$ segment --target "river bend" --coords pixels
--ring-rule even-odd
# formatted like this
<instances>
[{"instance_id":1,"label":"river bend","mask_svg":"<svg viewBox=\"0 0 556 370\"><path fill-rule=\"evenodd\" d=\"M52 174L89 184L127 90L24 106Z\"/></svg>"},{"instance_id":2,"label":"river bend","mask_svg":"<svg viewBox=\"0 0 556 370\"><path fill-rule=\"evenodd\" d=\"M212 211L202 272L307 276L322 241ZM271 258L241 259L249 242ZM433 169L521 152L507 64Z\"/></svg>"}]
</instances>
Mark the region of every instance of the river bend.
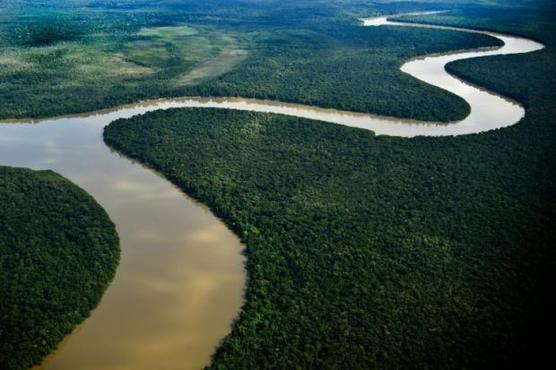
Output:
<instances>
[{"instance_id":1,"label":"river bend","mask_svg":"<svg viewBox=\"0 0 556 370\"><path fill-rule=\"evenodd\" d=\"M501 39L505 45L497 49L456 52L416 59L405 63L400 70L414 77L458 95L471 105L471 113L463 121L446 124L420 122L292 104L251 99L231 98L214 99L190 98L154 100L93 113L34 121L22 120L0 125L0 164L38 169L52 169L67 177L93 195L108 212L120 235L122 254L116 277L90 318L77 328L39 368L60 370L199 369L207 364L220 339L226 335L243 302L243 295L246 279L241 245L237 237L202 205L194 201L157 174L110 150L102 141L102 129L112 121L155 110L182 107L223 108L278 113L372 130L379 135L410 137L419 135L434 136L472 134L516 124L526 113L518 103L475 87L449 75L443 67L451 61L476 57L532 52L544 48L541 44L527 39L495 33L449 27L396 23L382 17L364 19L364 26L387 26L428 27L486 34Z\"/></svg>"}]
</instances>

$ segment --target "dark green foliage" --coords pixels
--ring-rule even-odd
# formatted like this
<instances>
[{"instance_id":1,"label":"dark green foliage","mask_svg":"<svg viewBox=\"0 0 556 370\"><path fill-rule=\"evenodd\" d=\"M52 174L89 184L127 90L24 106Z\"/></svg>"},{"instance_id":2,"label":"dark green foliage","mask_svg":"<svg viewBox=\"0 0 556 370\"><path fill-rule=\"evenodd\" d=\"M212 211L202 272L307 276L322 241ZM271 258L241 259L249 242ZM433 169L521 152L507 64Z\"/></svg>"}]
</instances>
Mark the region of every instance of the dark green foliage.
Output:
<instances>
[{"instance_id":1,"label":"dark green foliage","mask_svg":"<svg viewBox=\"0 0 556 370\"><path fill-rule=\"evenodd\" d=\"M185 109L153 113L112 123L105 131L105 141L114 148L157 169L184 190L205 202L243 238L248 247L248 270L251 277L246 305L231 335L226 338L215 357L214 369L278 368L469 368L510 365L527 341L523 332L538 308L533 299L547 299L536 290L546 285L554 257L554 165L544 162L553 156L554 129L543 123L543 117L531 118L516 127L482 135L453 138L418 138L409 140L374 136L371 132L283 116L220 110Z\"/></svg>"},{"instance_id":2,"label":"dark green foliage","mask_svg":"<svg viewBox=\"0 0 556 370\"><path fill-rule=\"evenodd\" d=\"M67 41L72 41L78 39L80 33L76 26L74 26L65 22L60 22L50 23L51 20L46 20L46 23L41 23L33 24L27 29L22 32L23 36L21 40L17 40L22 44L28 46L40 47L41 46L47 46L58 42Z\"/></svg>"},{"instance_id":3,"label":"dark green foliage","mask_svg":"<svg viewBox=\"0 0 556 370\"><path fill-rule=\"evenodd\" d=\"M0 369L11 370L26 369L40 362L43 357L54 349L60 341L85 319L100 300L102 294L113 277L119 260L118 237L113 224L105 212L92 197L72 183L52 171L35 171L5 167L0 167L0 350Z\"/></svg>"}]
</instances>

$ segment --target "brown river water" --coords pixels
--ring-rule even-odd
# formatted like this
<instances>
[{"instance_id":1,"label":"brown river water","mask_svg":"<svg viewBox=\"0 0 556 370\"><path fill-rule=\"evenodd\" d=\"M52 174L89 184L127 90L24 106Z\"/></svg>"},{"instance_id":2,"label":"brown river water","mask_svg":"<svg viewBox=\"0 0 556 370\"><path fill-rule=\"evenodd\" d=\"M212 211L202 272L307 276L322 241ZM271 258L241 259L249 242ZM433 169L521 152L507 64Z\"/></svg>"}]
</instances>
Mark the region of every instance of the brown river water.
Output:
<instances>
[{"instance_id":1,"label":"brown river water","mask_svg":"<svg viewBox=\"0 0 556 370\"><path fill-rule=\"evenodd\" d=\"M472 112L464 121L447 124L419 122L276 102L236 98L209 99L193 98L155 100L93 113L35 121L22 120L0 125L0 164L38 169L52 169L73 181L94 196L107 211L116 225L121 241L122 254L116 277L92 315L70 335L37 369L62 370L146 370L199 369L206 365L220 340L229 333L233 321L241 308L246 281L243 248L237 237L205 207L188 197L156 173L112 151L102 141L102 129L112 121L158 109L181 107L225 108L278 113L373 130L380 135L411 137L419 135L435 136L471 134L516 124L526 113L519 104L467 84L447 74L443 66L450 61L481 56L531 52L544 47L534 41L487 32L463 30L467 32L485 33L503 40L506 45L499 49L458 52L413 60L403 66L401 71L461 96L471 105ZM398 25L417 27L413 25L392 23L384 17L363 20L366 26Z\"/></svg>"}]
</instances>

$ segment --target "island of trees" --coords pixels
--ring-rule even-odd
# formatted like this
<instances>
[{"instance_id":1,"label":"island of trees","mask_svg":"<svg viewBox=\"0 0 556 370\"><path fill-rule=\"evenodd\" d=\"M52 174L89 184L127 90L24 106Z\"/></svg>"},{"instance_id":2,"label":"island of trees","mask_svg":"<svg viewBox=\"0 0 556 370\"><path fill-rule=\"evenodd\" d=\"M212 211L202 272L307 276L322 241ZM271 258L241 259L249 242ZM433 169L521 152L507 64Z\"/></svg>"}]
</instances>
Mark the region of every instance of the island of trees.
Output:
<instances>
[{"instance_id":1,"label":"island of trees","mask_svg":"<svg viewBox=\"0 0 556 370\"><path fill-rule=\"evenodd\" d=\"M114 275L119 259L119 242L115 227L105 212L90 195L63 177L51 171L35 171L20 168L0 167L0 338L0 369L11 370L23 370L39 363L44 356L56 348L58 343L89 315L90 311L98 304L103 293Z\"/></svg>"}]
</instances>

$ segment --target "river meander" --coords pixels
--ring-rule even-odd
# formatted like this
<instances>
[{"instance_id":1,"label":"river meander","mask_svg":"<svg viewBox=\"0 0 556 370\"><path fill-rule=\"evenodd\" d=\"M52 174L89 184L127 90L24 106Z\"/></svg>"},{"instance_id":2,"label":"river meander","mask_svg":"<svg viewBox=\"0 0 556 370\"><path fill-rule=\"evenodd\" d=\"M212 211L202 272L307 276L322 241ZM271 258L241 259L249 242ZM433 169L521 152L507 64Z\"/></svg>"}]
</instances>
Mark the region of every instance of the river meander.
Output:
<instances>
[{"instance_id":1,"label":"river meander","mask_svg":"<svg viewBox=\"0 0 556 370\"><path fill-rule=\"evenodd\" d=\"M155 100L99 112L37 121L21 121L0 125L0 164L38 169L53 169L88 191L105 208L116 225L121 240L122 256L116 276L99 305L88 319L66 338L57 351L48 357L40 369L73 370L106 369L110 370L197 369L207 364L218 343L227 333L242 304L246 278L241 244L236 236L202 205L192 200L157 174L110 150L102 141L102 129L112 121L158 109L181 107L225 108L278 113L373 130L380 135L411 137L419 135L435 136L470 134L516 124L526 112L520 105L497 95L474 87L447 74L444 69L446 63L456 60L482 56L532 52L541 49L542 45L530 40L487 32L463 30L488 34L504 41L505 45L498 49L458 52L416 59L403 65L402 71L431 84L452 92L464 98L471 105L471 113L464 121L445 124L412 121L291 104L239 98L190 98ZM363 20L366 26L390 25L420 27L425 26L391 22L384 17Z\"/></svg>"}]
</instances>

